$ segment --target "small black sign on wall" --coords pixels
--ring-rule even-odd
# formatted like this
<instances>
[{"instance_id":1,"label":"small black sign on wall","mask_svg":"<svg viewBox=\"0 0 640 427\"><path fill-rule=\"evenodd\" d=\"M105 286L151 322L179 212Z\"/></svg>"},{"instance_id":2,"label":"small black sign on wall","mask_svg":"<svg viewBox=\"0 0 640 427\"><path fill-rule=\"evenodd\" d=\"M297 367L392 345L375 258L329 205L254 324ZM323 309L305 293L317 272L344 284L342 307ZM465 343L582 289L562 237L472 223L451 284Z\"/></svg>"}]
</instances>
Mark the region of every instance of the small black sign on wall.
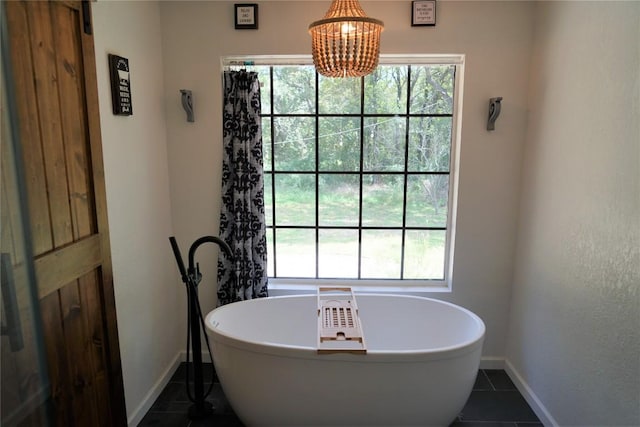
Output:
<instances>
[{"instance_id":1,"label":"small black sign on wall","mask_svg":"<svg viewBox=\"0 0 640 427\"><path fill-rule=\"evenodd\" d=\"M129 63L128 59L116 55L108 54L111 82L112 96L113 114L127 116L132 114L131 92Z\"/></svg>"}]
</instances>

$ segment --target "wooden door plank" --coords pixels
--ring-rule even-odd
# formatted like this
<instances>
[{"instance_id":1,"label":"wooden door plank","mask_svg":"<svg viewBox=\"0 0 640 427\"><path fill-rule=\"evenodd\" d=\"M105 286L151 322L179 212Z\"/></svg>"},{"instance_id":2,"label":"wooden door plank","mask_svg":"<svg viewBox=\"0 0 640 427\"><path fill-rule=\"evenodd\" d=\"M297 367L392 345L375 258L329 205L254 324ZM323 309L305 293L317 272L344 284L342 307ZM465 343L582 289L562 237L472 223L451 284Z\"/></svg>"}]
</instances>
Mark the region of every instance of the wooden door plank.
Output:
<instances>
[{"instance_id":1,"label":"wooden door plank","mask_svg":"<svg viewBox=\"0 0 640 427\"><path fill-rule=\"evenodd\" d=\"M95 391L98 407L98 414L111 414L106 357L103 316L103 310L94 310L83 310L86 331L89 342L88 356L92 362L93 372L93 380L95 383ZM80 279L80 294L83 307L98 307L102 308L100 302L100 279L98 270L95 270ZM104 427L112 427L111 416L103 416L99 418L97 426Z\"/></svg>"},{"instance_id":2,"label":"wooden door plank","mask_svg":"<svg viewBox=\"0 0 640 427\"><path fill-rule=\"evenodd\" d=\"M54 10L52 14L56 49L63 135L64 134L73 231L75 239L90 235L96 230L95 212L92 208L95 204L90 183L90 165L89 146L85 132L86 124L85 94L82 77L84 73L81 45L81 18L78 4L51 3ZM73 310L69 311L69 318L65 317L65 324L74 325L65 328L65 336L74 350L69 351L71 360L79 361L73 382L77 392L75 417L84 424L99 425L111 425L109 407L108 381L105 373L102 314L100 298L94 298L93 291L100 285L97 274L93 271L78 280L79 289L69 285L60 290L63 312L68 313L65 304L80 311L75 317ZM102 416L96 418L99 409Z\"/></svg>"},{"instance_id":3,"label":"wooden door plank","mask_svg":"<svg viewBox=\"0 0 640 427\"><path fill-rule=\"evenodd\" d=\"M0 250L6 253L10 253L12 259L15 263L22 262L25 252L24 244L21 233L16 230L23 230L22 223L22 219L18 205L20 197L16 180L17 174L15 160L17 157L14 152L11 142L7 142L1 145L0 160L0 197L1 201L0 216L0 231L2 246ZM3 113L0 117L0 128L2 133L0 137L5 141L13 141L13 136L11 126L8 119L8 114ZM6 98L2 99L2 108L10 108L6 104Z\"/></svg>"},{"instance_id":4,"label":"wooden door plank","mask_svg":"<svg viewBox=\"0 0 640 427\"><path fill-rule=\"evenodd\" d=\"M28 190L27 194L29 206L47 206L47 191L38 115L36 100L36 89L33 77L34 72L31 51L30 29L26 4L22 2L13 1L4 3L7 16L8 25L11 30L10 44L11 48L11 58L13 65L13 79L16 93L23 102L17 102L18 114L20 118L19 131L23 154L25 168L25 179ZM29 213L33 245L33 249L36 254L48 252L53 246L51 239L51 224L48 209L30 209Z\"/></svg>"},{"instance_id":5,"label":"wooden door plank","mask_svg":"<svg viewBox=\"0 0 640 427\"><path fill-rule=\"evenodd\" d=\"M47 353L49 379L51 386L51 398L55 410L53 415L54 419L52 424L55 426L73 426L72 414L70 406L71 402L69 378L66 349L62 326L62 317L60 309L60 301L58 292L54 292L40 300L40 306L43 330L43 334Z\"/></svg>"},{"instance_id":6,"label":"wooden door plank","mask_svg":"<svg viewBox=\"0 0 640 427\"><path fill-rule=\"evenodd\" d=\"M69 369L69 382L72 386L71 391L71 405L76 425L98 426L97 406L92 362L90 357L89 348L90 343L85 331L84 312L89 308L83 306L80 298L79 279L61 288L59 292L60 296L62 319Z\"/></svg>"},{"instance_id":7,"label":"wooden door plank","mask_svg":"<svg viewBox=\"0 0 640 427\"><path fill-rule=\"evenodd\" d=\"M89 237L68 245L62 248L39 257L35 259L35 266L39 297L43 298L79 277L90 272L101 265L102 258L101 247L101 235L93 235Z\"/></svg>"},{"instance_id":8,"label":"wooden door plank","mask_svg":"<svg viewBox=\"0 0 640 427\"><path fill-rule=\"evenodd\" d=\"M0 251L10 254L12 259L17 261L21 257L24 252L24 247L19 238L16 238L16 234L14 230L21 230L21 222L14 209L9 208L14 204L9 201L17 201L17 194L15 194L15 185L8 184L15 182L12 178L13 174L12 166L7 164L6 159L6 153L3 151L0 155L1 162L0 167L1 180L0 183L1 187L0 192L0 224L3 224L0 228L0 235L2 244ZM3 150L5 146L3 143Z\"/></svg>"},{"instance_id":9,"label":"wooden door plank","mask_svg":"<svg viewBox=\"0 0 640 427\"><path fill-rule=\"evenodd\" d=\"M2 357L2 370L0 370L0 377L3 387L0 397L0 403L2 408L19 408L23 398L20 388L21 383L24 379L21 370L20 360L11 353L11 346L8 336L4 335L0 337L0 357ZM7 417L11 415L5 413L4 416Z\"/></svg>"},{"instance_id":10,"label":"wooden door plank","mask_svg":"<svg viewBox=\"0 0 640 427\"><path fill-rule=\"evenodd\" d=\"M49 202L49 212L52 224L52 232L54 247L59 247L70 243L73 239L67 182L67 177L59 100L58 76L55 61L56 46L53 36L51 10L50 2L34 2L28 10L32 36L32 54L34 65L34 77L36 82L38 113L39 111L41 134Z\"/></svg>"},{"instance_id":11,"label":"wooden door plank","mask_svg":"<svg viewBox=\"0 0 640 427\"><path fill-rule=\"evenodd\" d=\"M74 240L90 235L95 229L95 218L93 210L93 194L90 188L90 163L87 138L84 131L86 127L83 81L79 78L84 72L82 65L82 56L79 29L77 25L79 12L65 4L53 3L52 19L54 20L57 71L63 135L66 160Z\"/></svg>"},{"instance_id":12,"label":"wooden door plank","mask_svg":"<svg viewBox=\"0 0 640 427\"><path fill-rule=\"evenodd\" d=\"M0 395L3 420L9 425L14 425L19 421L21 426L45 425L43 421L38 424L40 412L33 404L38 401L38 397L45 396L43 389L46 384L48 396L48 382L44 385L41 380L41 365L42 355L38 352L42 347L34 335L36 326L33 322L33 306L30 291L31 279L27 276L25 239L23 221L30 221L22 215L17 178L17 164L23 162L19 152L14 151L14 142L19 143L20 128L14 128L6 111L16 108L19 114L29 114L35 112L33 105L18 107L3 95L1 121L2 145L0 172L2 176L0 180L0 228L1 240L0 251L3 255L2 276L1 280L3 287L8 286L15 292L13 302L9 302L17 312L17 318L7 319L6 314L2 316L3 329L7 327L12 328L18 338L12 339L3 334L0 345L2 364L0 374L3 391ZM27 25L25 9L18 4L11 6L9 14L13 25L23 28ZM48 215L45 209L43 216L40 211L31 217L39 218L44 227L39 227L37 232L43 232L45 237L49 235ZM24 67L31 67L29 48L14 55ZM38 126L33 129L25 126L26 137L30 142L34 141L39 148ZM19 84L24 91L27 86L34 93L33 81L28 79L28 75L19 75ZM43 186L41 191L31 195L36 199L41 196L46 202L46 190ZM35 174L35 179L43 178L43 174ZM25 30L20 36L24 43ZM33 173L33 169L28 169L27 173ZM11 72L3 67L3 72Z\"/></svg>"},{"instance_id":13,"label":"wooden door plank","mask_svg":"<svg viewBox=\"0 0 640 427\"><path fill-rule=\"evenodd\" d=\"M18 424L18 427L40 427L50 425L51 422L49 418L49 411L45 403L37 408Z\"/></svg>"}]
</instances>

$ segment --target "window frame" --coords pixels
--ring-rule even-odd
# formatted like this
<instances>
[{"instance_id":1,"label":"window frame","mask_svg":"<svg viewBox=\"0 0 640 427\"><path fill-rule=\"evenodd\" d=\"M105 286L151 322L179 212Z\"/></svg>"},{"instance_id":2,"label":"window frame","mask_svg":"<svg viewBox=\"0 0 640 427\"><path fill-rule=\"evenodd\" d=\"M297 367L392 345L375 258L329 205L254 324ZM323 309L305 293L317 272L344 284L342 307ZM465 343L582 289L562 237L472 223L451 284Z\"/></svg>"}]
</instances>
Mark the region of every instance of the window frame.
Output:
<instances>
[{"instance_id":1,"label":"window frame","mask_svg":"<svg viewBox=\"0 0 640 427\"><path fill-rule=\"evenodd\" d=\"M389 292L415 294L422 294L428 292L452 292L458 197L461 135L462 121L462 104L464 89L465 54L381 54L380 65L455 65L451 134L451 145L449 175L449 192L445 242L444 279L345 279L311 278L279 278L269 277L269 287L270 295L281 295L305 292L315 292L318 286L349 286L356 291L369 292ZM256 55L252 56L229 56L221 57L221 70L254 66L281 65L306 66L313 65L312 57L308 55Z\"/></svg>"}]
</instances>

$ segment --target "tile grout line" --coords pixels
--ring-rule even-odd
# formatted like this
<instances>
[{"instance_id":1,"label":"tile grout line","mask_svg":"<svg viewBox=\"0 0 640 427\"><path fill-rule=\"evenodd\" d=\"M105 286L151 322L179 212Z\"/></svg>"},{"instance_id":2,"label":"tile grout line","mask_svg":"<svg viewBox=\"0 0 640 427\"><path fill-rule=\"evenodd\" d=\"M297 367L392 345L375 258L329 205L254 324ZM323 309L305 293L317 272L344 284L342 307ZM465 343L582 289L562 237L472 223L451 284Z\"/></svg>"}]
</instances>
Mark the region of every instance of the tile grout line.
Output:
<instances>
[{"instance_id":1,"label":"tile grout line","mask_svg":"<svg viewBox=\"0 0 640 427\"><path fill-rule=\"evenodd\" d=\"M482 376L483 374L489 384L491 389L488 391L497 391L497 389L489 377L489 375L484 371L487 371L483 369L482 371L481 369Z\"/></svg>"}]
</instances>

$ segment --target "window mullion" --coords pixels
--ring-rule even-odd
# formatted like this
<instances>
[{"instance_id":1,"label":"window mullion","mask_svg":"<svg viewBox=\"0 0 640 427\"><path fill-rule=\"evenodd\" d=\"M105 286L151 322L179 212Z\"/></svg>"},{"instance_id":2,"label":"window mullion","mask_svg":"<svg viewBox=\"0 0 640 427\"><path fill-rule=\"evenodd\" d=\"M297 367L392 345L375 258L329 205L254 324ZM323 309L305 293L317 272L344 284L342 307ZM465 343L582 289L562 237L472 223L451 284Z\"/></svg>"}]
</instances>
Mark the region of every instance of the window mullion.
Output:
<instances>
[{"instance_id":1,"label":"window mullion","mask_svg":"<svg viewBox=\"0 0 640 427\"><path fill-rule=\"evenodd\" d=\"M315 277L319 279L319 199L319 115L318 117L319 109L319 75L316 71L315 76L315 151L315 257L316 261L315 266Z\"/></svg>"},{"instance_id":2,"label":"window mullion","mask_svg":"<svg viewBox=\"0 0 640 427\"><path fill-rule=\"evenodd\" d=\"M272 196L271 198L272 202L272 227L273 255L274 277L278 278L277 269L277 252L276 248L277 246L276 242L277 237L276 220L276 204L275 181L276 177L275 172L275 132L274 109L274 93L273 70L273 66L269 66L269 73L270 87L269 93L270 105L271 109L269 118L270 122L270 138L271 160L270 158L271 166L271 189L270 189Z\"/></svg>"},{"instance_id":3,"label":"window mullion","mask_svg":"<svg viewBox=\"0 0 640 427\"><path fill-rule=\"evenodd\" d=\"M363 219L362 215L363 205L363 180L364 158L364 113L365 91L364 77L360 77L361 88L360 97L360 122L359 143L360 147L359 176L359 199L358 206L359 204L358 213L358 273L357 275L358 279L362 279L362 243Z\"/></svg>"},{"instance_id":4,"label":"window mullion","mask_svg":"<svg viewBox=\"0 0 640 427\"><path fill-rule=\"evenodd\" d=\"M400 267L400 280L404 279L405 254L406 234L407 201L408 187L408 177L409 141L410 137L409 118L411 102L411 66L407 65L407 96L406 105L405 128L404 164L403 183L403 197L402 220L401 250Z\"/></svg>"}]
</instances>

